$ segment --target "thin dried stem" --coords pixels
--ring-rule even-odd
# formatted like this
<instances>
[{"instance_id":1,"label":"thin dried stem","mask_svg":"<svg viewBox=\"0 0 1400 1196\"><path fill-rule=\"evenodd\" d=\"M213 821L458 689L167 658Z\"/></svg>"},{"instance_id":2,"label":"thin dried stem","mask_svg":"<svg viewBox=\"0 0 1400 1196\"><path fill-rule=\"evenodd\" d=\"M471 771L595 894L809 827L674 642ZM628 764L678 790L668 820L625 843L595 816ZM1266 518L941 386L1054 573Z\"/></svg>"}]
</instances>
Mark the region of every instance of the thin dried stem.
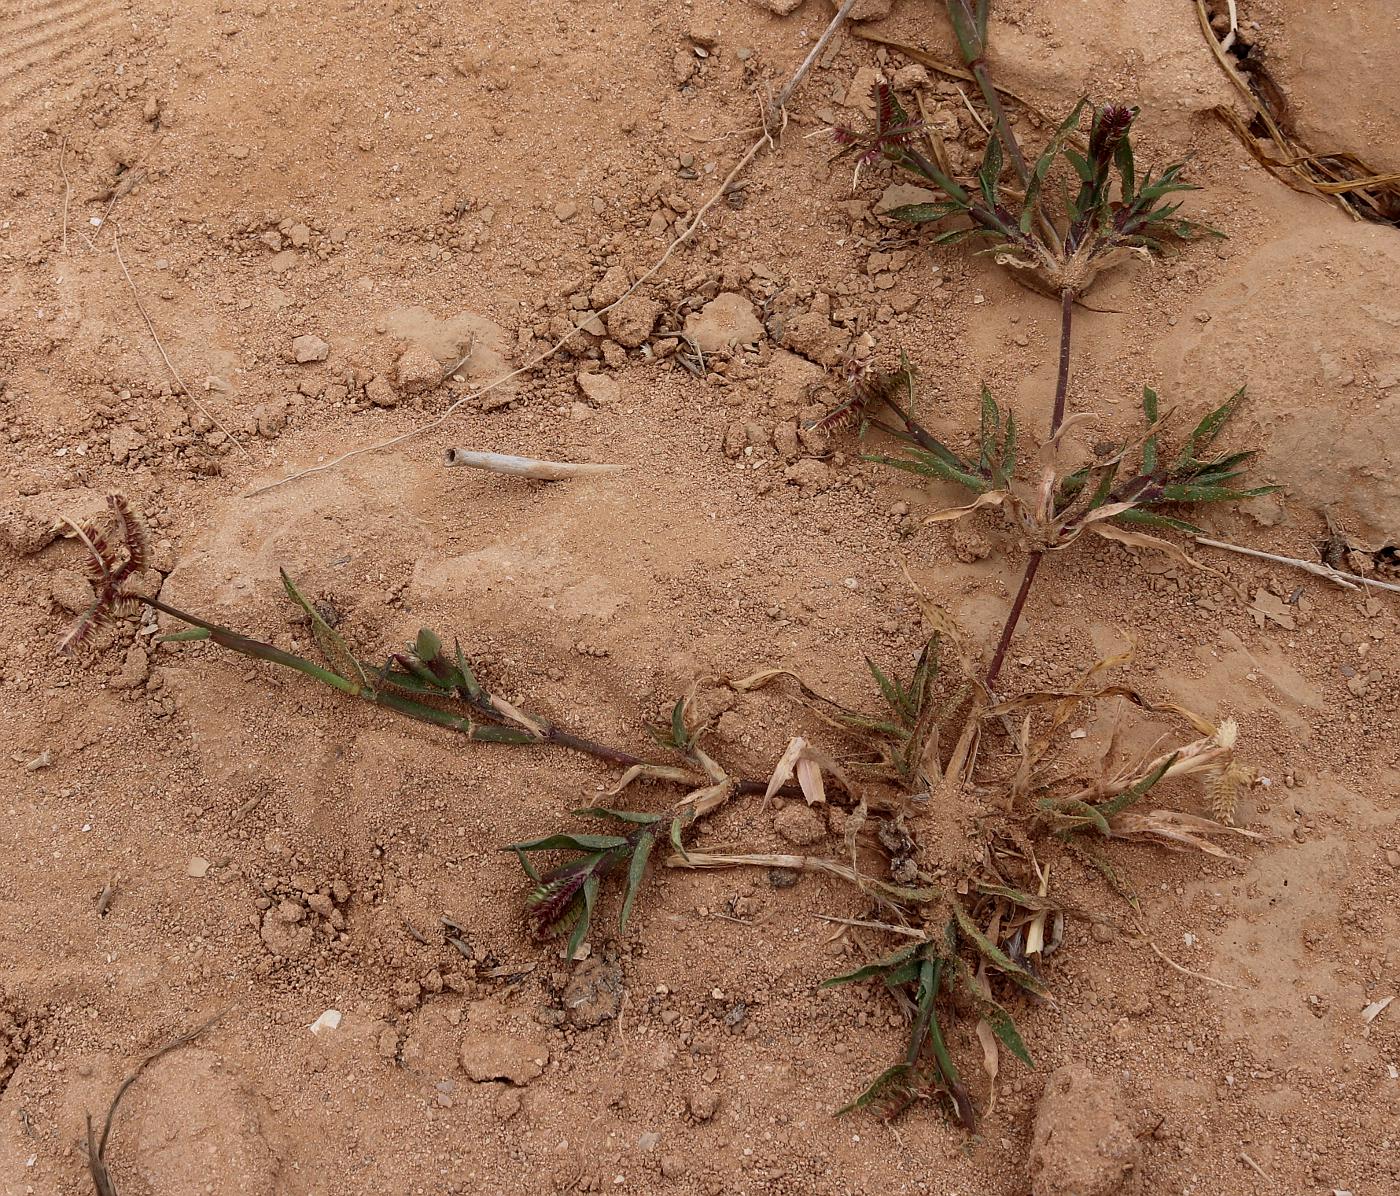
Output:
<instances>
[{"instance_id":1,"label":"thin dried stem","mask_svg":"<svg viewBox=\"0 0 1400 1196\"><path fill-rule=\"evenodd\" d=\"M167 353L143 304L139 291L129 270L121 249L119 225L113 223L113 243L117 259L132 294L134 304L146 325L171 377L185 397L222 432L229 438L230 442L252 461L253 455L194 395L186 385Z\"/></svg>"},{"instance_id":2,"label":"thin dried stem","mask_svg":"<svg viewBox=\"0 0 1400 1196\"><path fill-rule=\"evenodd\" d=\"M857 0L845 0L822 35L789 81L778 94L771 107L771 113L778 113L782 111L796 89L804 79L848 16Z\"/></svg>"},{"instance_id":3,"label":"thin dried stem","mask_svg":"<svg viewBox=\"0 0 1400 1196\"><path fill-rule=\"evenodd\" d=\"M673 854L665 860L668 867L694 870L737 867L783 868L798 871L820 872L837 877L878 898L887 901L932 901L938 896L936 890L894 885L862 874L855 869L838 861L818 857L787 854L727 854L690 851L685 855Z\"/></svg>"},{"instance_id":4,"label":"thin dried stem","mask_svg":"<svg viewBox=\"0 0 1400 1196\"><path fill-rule=\"evenodd\" d=\"M818 914L817 919L845 927L871 929L929 942L929 936L926 930L886 922Z\"/></svg>"},{"instance_id":5,"label":"thin dried stem","mask_svg":"<svg viewBox=\"0 0 1400 1196\"><path fill-rule=\"evenodd\" d=\"M1362 585L1394 592L1400 592L1400 585L1343 572L1326 565L1264 551L1196 535L1195 543L1201 545L1290 566L1326 579L1345 589L1356 590Z\"/></svg>"},{"instance_id":6,"label":"thin dried stem","mask_svg":"<svg viewBox=\"0 0 1400 1196\"><path fill-rule=\"evenodd\" d=\"M1238 1155L1238 1158L1247 1165L1263 1180L1271 1185L1275 1182L1246 1151L1241 1150Z\"/></svg>"},{"instance_id":7,"label":"thin dried stem","mask_svg":"<svg viewBox=\"0 0 1400 1196\"><path fill-rule=\"evenodd\" d=\"M1050 429L1051 440L1056 436L1063 421L1067 399L1071 346L1071 334L1075 294L1072 290L1066 289L1061 292L1061 326L1057 382Z\"/></svg>"},{"instance_id":8,"label":"thin dried stem","mask_svg":"<svg viewBox=\"0 0 1400 1196\"><path fill-rule=\"evenodd\" d=\"M1169 957L1151 939L1144 939L1145 944L1165 963L1180 974L1212 984L1231 991L1244 991L1241 987L1202 973L1191 970L1177 963Z\"/></svg>"},{"instance_id":9,"label":"thin dried stem","mask_svg":"<svg viewBox=\"0 0 1400 1196\"><path fill-rule=\"evenodd\" d=\"M62 211L62 241L63 253L66 258L70 253L69 242L69 210L73 190L66 166L66 155L68 144L68 134L65 133L61 143L59 167L64 185L64 191Z\"/></svg>"},{"instance_id":10,"label":"thin dried stem","mask_svg":"<svg viewBox=\"0 0 1400 1196\"><path fill-rule=\"evenodd\" d=\"M1019 588L1003 629L995 652L989 665L985 680L986 687L990 691L995 684L1005 660L1006 654L1043 558L1043 553L1034 550L1029 555Z\"/></svg>"},{"instance_id":11,"label":"thin dried stem","mask_svg":"<svg viewBox=\"0 0 1400 1196\"><path fill-rule=\"evenodd\" d=\"M142 1059L131 1074L124 1079L110 1103L100 1137L95 1133L92 1117L88 1114L86 1142L89 1170L97 1196L117 1196L117 1189L106 1166L106 1150L118 1107L126 1093L149 1066L173 1051L191 1043L218 1022L225 1015L222 1011L203 1024L159 1048Z\"/></svg>"},{"instance_id":12,"label":"thin dried stem","mask_svg":"<svg viewBox=\"0 0 1400 1196\"><path fill-rule=\"evenodd\" d=\"M1052 441L1059 432L1063 423L1066 406L1071 354L1071 338L1075 293L1068 288L1061 292L1061 324L1057 380L1050 427L1050 437ZM988 670L985 682L989 692L996 682L1040 565L1043 554L1034 550L1028 558L1020 586Z\"/></svg>"}]
</instances>

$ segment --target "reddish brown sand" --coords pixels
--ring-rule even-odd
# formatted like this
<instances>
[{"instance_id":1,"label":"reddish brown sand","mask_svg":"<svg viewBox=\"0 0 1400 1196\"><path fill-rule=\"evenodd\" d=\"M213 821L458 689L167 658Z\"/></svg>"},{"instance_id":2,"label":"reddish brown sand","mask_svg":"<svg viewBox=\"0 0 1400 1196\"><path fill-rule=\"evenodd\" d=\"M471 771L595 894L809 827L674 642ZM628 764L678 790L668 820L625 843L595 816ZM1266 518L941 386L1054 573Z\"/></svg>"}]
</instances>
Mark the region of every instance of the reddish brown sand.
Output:
<instances>
[{"instance_id":1,"label":"reddish brown sand","mask_svg":"<svg viewBox=\"0 0 1400 1196\"><path fill-rule=\"evenodd\" d=\"M785 82L831 14L824 3L262 0L7 0L0 15L0 473L3 477L0 866L0 1194L91 1193L80 1137L142 1055L222 1009L220 1024L149 1070L121 1107L108 1154L122 1194L594 1192L1016 1194L1076 1191L1076 1168L1120 1149L1149 1193L1394 1192L1400 1184L1400 1002L1363 1025L1365 1006L1400 991L1399 595L1352 595L1283 566L1210 555L1234 587L1104 543L1047 561L1003 680L1009 690L1066 682L1134 634L1140 688L1240 722L1242 753L1270 782L1242 803L1241 821L1268 836L1237 863L1124 846L1151 939L1172 959L1231 988L1170 969L1132 929L1127 908L1072 859L1057 865L1056 893L1103 910L1119 930L1072 917L1047 975L1056 1003L1013 1006L1039 1066L1003 1061L995 1105L971 1140L930 1105L891 1125L831 1113L901 1049L903 1018L880 993L815 986L886 945L816 918L870 912L851 887L810 876L778 889L764 871L656 874L625 937L605 901L581 966L521 931L522 875L501 845L559 828L617 775L583 756L462 744L210 648L155 648L134 623L70 661L52 648L82 590L76 545L33 538L60 512L82 516L120 489L149 519L166 599L289 646L307 639L279 588L279 564L334 607L358 649L382 655L426 623L459 635L500 693L569 726L646 751L645 727L698 679L723 763L762 776L794 733L849 751L817 718L775 692L739 696L713 681L781 664L853 704L871 700L861 658L909 662L926 631L899 561L986 654L1020 574L1021 554L998 524L922 527L920 515L959 496L860 462L851 432L821 459L773 432L836 391L826 366L842 350L917 365L930 424L960 442L984 380L1031 430L1044 427L1053 386L1057 312L993 265L870 215L889 177L833 160L827 123L854 119L877 69L894 76L908 63L844 33L796 95L785 131L618 323L401 447L249 498L256 487L415 426L621 292L752 143L764 94ZM1259 473L1279 495L1203 516L1217 536L1316 561L1326 503L1354 539L1378 547L1400 529L1400 234L1283 187L1207 111L1234 98L1186 3L1018 0L994 5L993 62L1001 80L1058 114L1083 92L1142 105L1141 156L1190 159L1191 211L1229 236L1104 278L1078 322L1070 405L1124 430L1145 382L1190 415L1249 385L1232 440L1264 447ZM1295 98L1309 139L1393 160L1400 32L1389 0L1349 3L1345 37L1320 3L1243 0L1244 31ZM710 355L704 381L669 360L675 338L627 348L656 306L662 331L722 292L769 323L754 350ZM439 466L447 446L632 465L620 475L550 486ZM774 812L745 799L699 829L700 846L789 850ZM879 31L953 57L940 4L898 0ZM933 79L923 91L961 162L982 137L954 87ZM116 249L196 404L178 394L132 298ZM414 395L414 381L470 345L461 380ZM951 1040L984 1107L979 1045L964 1024ZM1112 1141L1076 1123L1056 1110L1102 1106ZM968 819L945 810L925 817L933 848ZM298 336L325 341L325 360L294 361ZM460 924L470 959L445 942L440 918ZM337 1031L307 1031L327 1008L344 1013Z\"/></svg>"}]
</instances>

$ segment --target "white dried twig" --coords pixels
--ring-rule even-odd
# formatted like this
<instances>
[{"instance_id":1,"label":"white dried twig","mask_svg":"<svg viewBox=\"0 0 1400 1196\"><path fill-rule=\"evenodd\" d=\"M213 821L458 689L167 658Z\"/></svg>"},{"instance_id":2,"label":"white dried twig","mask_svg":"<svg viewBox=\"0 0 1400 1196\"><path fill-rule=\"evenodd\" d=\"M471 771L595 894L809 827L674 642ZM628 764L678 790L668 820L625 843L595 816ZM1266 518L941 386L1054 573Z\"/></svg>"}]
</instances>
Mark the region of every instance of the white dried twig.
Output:
<instances>
[{"instance_id":1,"label":"white dried twig","mask_svg":"<svg viewBox=\"0 0 1400 1196\"><path fill-rule=\"evenodd\" d=\"M1324 578L1344 588L1354 590L1361 586L1369 586L1394 592L1400 592L1400 584L1391 583L1347 573L1323 564L1311 562L1196 535L1195 542L1202 545L1291 566Z\"/></svg>"},{"instance_id":2,"label":"white dried twig","mask_svg":"<svg viewBox=\"0 0 1400 1196\"><path fill-rule=\"evenodd\" d=\"M1176 962L1169 957L1150 939L1144 939L1143 942L1164 962L1170 967L1179 973L1195 979L1201 980L1231 991L1242 991L1241 986L1235 985L1205 974L1191 970Z\"/></svg>"},{"instance_id":3,"label":"white dried twig","mask_svg":"<svg viewBox=\"0 0 1400 1196\"><path fill-rule=\"evenodd\" d=\"M845 0L836 13L825 31L804 60L788 83L778 94L771 107L771 111L775 113L785 108L788 101L848 16L857 0Z\"/></svg>"},{"instance_id":4,"label":"white dried twig","mask_svg":"<svg viewBox=\"0 0 1400 1196\"><path fill-rule=\"evenodd\" d=\"M62 214L62 237L63 253L65 257L69 256L69 210L73 190L66 166L66 155L68 144L68 135L65 133L61 143L59 169L64 183L64 192Z\"/></svg>"},{"instance_id":5,"label":"white dried twig","mask_svg":"<svg viewBox=\"0 0 1400 1196\"><path fill-rule=\"evenodd\" d=\"M1229 22L1229 29L1227 34L1221 42L1221 51L1228 53L1236 40L1238 29L1238 13L1236 0L1226 0Z\"/></svg>"},{"instance_id":6,"label":"white dried twig","mask_svg":"<svg viewBox=\"0 0 1400 1196\"><path fill-rule=\"evenodd\" d=\"M1393 994L1368 1004L1362 1011L1361 1016L1362 1022L1368 1026L1396 999Z\"/></svg>"},{"instance_id":7,"label":"white dried twig","mask_svg":"<svg viewBox=\"0 0 1400 1196\"><path fill-rule=\"evenodd\" d=\"M481 452L460 448L450 448L445 451L443 462L447 467L465 467L541 480L554 481L614 472L629 468L623 465L558 462L490 452Z\"/></svg>"}]
</instances>

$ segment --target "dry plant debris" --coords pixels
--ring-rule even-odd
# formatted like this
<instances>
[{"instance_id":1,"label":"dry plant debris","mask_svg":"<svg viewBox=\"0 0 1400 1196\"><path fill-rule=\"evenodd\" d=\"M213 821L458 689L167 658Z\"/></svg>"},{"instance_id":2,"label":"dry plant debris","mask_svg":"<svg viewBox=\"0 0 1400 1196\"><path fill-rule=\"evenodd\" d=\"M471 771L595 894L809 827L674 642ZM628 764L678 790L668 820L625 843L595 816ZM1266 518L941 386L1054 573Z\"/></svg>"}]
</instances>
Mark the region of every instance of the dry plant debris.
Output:
<instances>
[{"instance_id":1,"label":"dry plant debris","mask_svg":"<svg viewBox=\"0 0 1400 1196\"><path fill-rule=\"evenodd\" d=\"M1344 152L1315 152L1296 137L1276 111L1270 95L1278 92L1259 63L1251 61L1246 72L1231 52L1236 24L1233 13L1223 37L1215 31L1204 0L1194 0L1199 23L1210 50L1253 115L1247 123L1230 108L1215 106L1212 113L1232 132L1253 158L1272 175L1296 190L1330 199L1355 219L1364 219L1393 224L1400 222L1400 172L1381 172L1355 154Z\"/></svg>"},{"instance_id":2,"label":"dry plant debris","mask_svg":"<svg viewBox=\"0 0 1400 1196\"><path fill-rule=\"evenodd\" d=\"M170 1053L194 1041L219 1021L224 1014L220 1013L194 1029L169 1042L143 1058L118 1087L109 1105L100 1135L96 1134L91 1115L86 1118L86 1152L89 1172L95 1189L95 1196L118 1196L118 1190L107 1166L107 1149L118 1107L126 1094L148 1067Z\"/></svg>"}]
</instances>

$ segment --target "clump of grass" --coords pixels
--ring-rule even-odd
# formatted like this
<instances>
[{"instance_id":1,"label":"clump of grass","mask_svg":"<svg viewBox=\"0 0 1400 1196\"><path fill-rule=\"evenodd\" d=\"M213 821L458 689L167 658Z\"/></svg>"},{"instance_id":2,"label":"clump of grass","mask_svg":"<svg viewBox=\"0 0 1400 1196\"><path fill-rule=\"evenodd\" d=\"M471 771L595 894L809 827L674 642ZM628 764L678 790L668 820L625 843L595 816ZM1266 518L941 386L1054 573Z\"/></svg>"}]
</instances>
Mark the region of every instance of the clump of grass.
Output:
<instances>
[{"instance_id":1,"label":"clump of grass","mask_svg":"<svg viewBox=\"0 0 1400 1196\"><path fill-rule=\"evenodd\" d=\"M1014 960L980 929L960 903L954 902L954 915L946 924L941 938L921 938L872 963L826 981L822 988L876 980L911 1009L911 1029L903 1057L880 1073L865 1089L837 1112L868 1110L884 1120L894 1119L918 1101L941 1095L955 1119L968 1131L976 1128L977 1116L972 1097L949 1050L940 1019L957 1016L953 1005L954 990L1013 1056L1029 1068L1035 1066L1011 1014L991 996L986 980L987 965L1027 992L1044 997L1047 989L1029 969ZM978 957L976 971L959 952L969 950Z\"/></svg>"},{"instance_id":2,"label":"clump of grass","mask_svg":"<svg viewBox=\"0 0 1400 1196\"><path fill-rule=\"evenodd\" d=\"M735 689L745 693L786 678L795 682L809 707L829 723L860 738L869 751L841 765L855 776L884 781L911 790L932 788L941 780L942 770L939 736L941 729L968 700L970 686L956 678L949 684L942 665L943 646L948 630L933 633L925 642L907 681L901 682L867 657L865 663L887 708L875 715L855 710L817 691L791 670L766 669L731 683Z\"/></svg>"},{"instance_id":3,"label":"clump of grass","mask_svg":"<svg viewBox=\"0 0 1400 1196\"><path fill-rule=\"evenodd\" d=\"M1168 451L1161 436L1166 422L1156 391L1145 387L1141 399L1146 428L1136 440L1099 447L1092 463L1065 474L1042 468L1036 505L1017 497L1011 485L1017 478L1017 433L1014 412L998 407L989 390L982 391L977 459L966 458L933 436L894 398L881 398L900 422L893 426L872 416L868 422L908 444L902 457L874 454L865 458L931 479L959 484L978 496L975 506L1001 505L1020 527L1028 543L1050 551L1066 547L1103 518L1202 535L1201 529L1170 512L1188 505L1242 500L1276 490L1275 485L1242 489L1237 486L1256 450L1216 453L1210 451L1245 396L1243 388L1201 418L1176 452ZM895 376L912 396L913 377L904 370Z\"/></svg>"},{"instance_id":4,"label":"clump of grass","mask_svg":"<svg viewBox=\"0 0 1400 1196\"><path fill-rule=\"evenodd\" d=\"M821 873L855 886L875 907L870 919L830 919L904 940L896 950L824 984L881 983L910 1018L903 1054L839 1111L863 1110L888 1120L929 1099L940 1101L958 1124L973 1129L980 1114L953 1046L957 1026L971 1023L994 1099L1000 1049L1034 1066L1016 1021L1018 1002L1051 1000L1046 962L1063 943L1068 908L1050 892L1053 857L1062 852L1084 862L1138 909L1130 883L1110 852L1117 843L1140 843L1234 860L1217 842L1226 835L1253 842L1263 836L1233 826L1235 795L1256 778L1237 756L1238 727L1228 718L1217 725L1179 705L1156 703L1108 675L1131 662L1131 651L1098 662L1069 689L1020 694L990 706L960 704L972 681L940 666L940 645L960 642L944 616L930 613L944 627L924 645L907 680L866 661L885 709L873 714L835 702L789 670L767 669L732 684L742 692L784 680L794 681L803 702L859 745L831 764L859 804L846 820L849 862L817 857L746 853L676 852L666 862L677 868L781 867ZM950 791L938 781L965 778L968 791L985 800L980 859L949 874L896 870L894 856L912 857L907 834L862 836L869 782L897 787L896 811L911 798ZM1104 703L1115 700L1121 704L1110 740L1094 770L1059 758L1069 720L1085 721ZM1147 752L1119 758L1123 708L1185 721L1197 736L1159 735ZM1162 785L1188 778L1199 784L1201 802L1211 817L1146 804ZM978 754L981 739L1006 732L1013 748L1010 769L989 766ZM875 876L857 846L888 852L894 882ZM1089 901L1076 901L1074 915L1094 921L1112 920ZM964 712L967 719L955 741L939 731Z\"/></svg>"},{"instance_id":5,"label":"clump of grass","mask_svg":"<svg viewBox=\"0 0 1400 1196\"><path fill-rule=\"evenodd\" d=\"M1184 162L1173 163L1155 175L1151 168L1139 173L1131 132L1140 110L1116 102L1096 106L1082 98L1054 132L1032 165L1011 127L988 73L985 55L989 3L946 0L963 59L977 80L992 118L992 129L977 176L965 184L956 179L935 141L935 162L917 147L924 125L911 119L888 84L877 84L874 120L866 130L838 126L833 133L844 154L856 154L862 167L882 162L916 177L942 194L941 201L896 207L889 215L916 224L963 221L934 238L939 245L971 240L982 243L1000 264L1025 273L1030 284L1070 305L1088 290L1102 271L1133 256L1148 258L1162 254L1169 242L1218 233L1180 215L1181 203L1168 197L1195 188L1183 180Z\"/></svg>"},{"instance_id":6,"label":"clump of grass","mask_svg":"<svg viewBox=\"0 0 1400 1196\"><path fill-rule=\"evenodd\" d=\"M684 756L695 771L671 766L638 764L629 768L610 795L614 796L638 778L676 782L694 787L677 805L660 814L597 805L573 811L575 816L611 820L633 828L623 834L600 835L564 831L509 846L534 886L526 900L527 921L537 938L571 930L566 954L573 959L588 933L603 880L626 863L626 876L619 918L619 932L625 932L653 850L663 834L682 857L687 854L681 835L696 819L715 810L737 792L754 792L758 782L736 782L699 746L705 728L692 725L692 701L685 697L674 704L669 726L653 735L665 746ZM576 853L572 859L543 873L532 864L530 854L561 851Z\"/></svg>"},{"instance_id":7,"label":"clump of grass","mask_svg":"<svg viewBox=\"0 0 1400 1196\"><path fill-rule=\"evenodd\" d=\"M995 705L984 713L987 720L1003 720L1015 729L1016 768L1000 781L1011 807L1031 814L1035 828L1063 837L1083 832L1109 839L1155 839L1170 846L1187 847L1226 858L1208 836L1230 832L1250 838L1252 833L1234 829L1239 792L1256 784L1256 774L1237 758L1238 724L1229 717L1216 724L1178 703L1152 703L1137 691L1120 684L1096 684L1097 677L1130 658L1131 653L1095 664L1075 688L1022 694ZM1097 776L1062 773L1051 766L1057 735L1072 717L1085 722L1106 700L1121 700ZM1166 751L1155 749L1143 756L1117 759L1124 711L1121 702L1155 715L1184 720L1198 736ZM1202 805L1210 819L1163 810L1142 814L1134 809L1159 783L1190 777L1200 785ZM1033 715L1049 710L1042 727L1032 733Z\"/></svg>"}]
</instances>

